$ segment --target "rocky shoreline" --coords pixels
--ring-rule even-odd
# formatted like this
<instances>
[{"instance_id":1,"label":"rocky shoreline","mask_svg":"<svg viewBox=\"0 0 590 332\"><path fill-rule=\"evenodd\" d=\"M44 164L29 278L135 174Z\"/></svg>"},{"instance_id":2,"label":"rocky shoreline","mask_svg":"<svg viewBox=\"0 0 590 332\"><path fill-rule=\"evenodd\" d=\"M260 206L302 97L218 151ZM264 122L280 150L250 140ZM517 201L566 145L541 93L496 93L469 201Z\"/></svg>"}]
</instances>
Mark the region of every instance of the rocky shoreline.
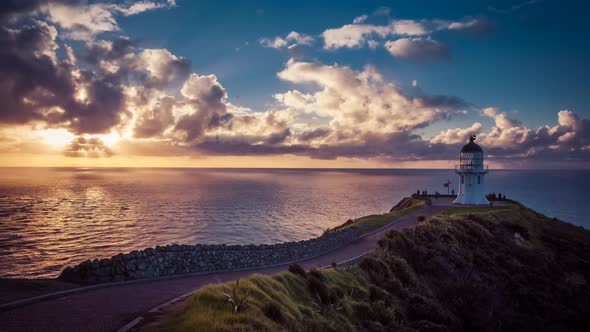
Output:
<instances>
[{"instance_id":1,"label":"rocky shoreline","mask_svg":"<svg viewBox=\"0 0 590 332\"><path fill-rule=\"evenodd\" d=\"M300 241L268 245L205 245L201 244L191 245L178 245L158 246L128 253L116 255L110 258L89 260L73 267L66 267L58 279L65 281L86 284L92 284L152 278L190 273L236 270L280 264L312 257L340 247L357 239L361 236L361 232L353 227L336 232L328 233L316 238Z\"/></svg>"}]
</instances>

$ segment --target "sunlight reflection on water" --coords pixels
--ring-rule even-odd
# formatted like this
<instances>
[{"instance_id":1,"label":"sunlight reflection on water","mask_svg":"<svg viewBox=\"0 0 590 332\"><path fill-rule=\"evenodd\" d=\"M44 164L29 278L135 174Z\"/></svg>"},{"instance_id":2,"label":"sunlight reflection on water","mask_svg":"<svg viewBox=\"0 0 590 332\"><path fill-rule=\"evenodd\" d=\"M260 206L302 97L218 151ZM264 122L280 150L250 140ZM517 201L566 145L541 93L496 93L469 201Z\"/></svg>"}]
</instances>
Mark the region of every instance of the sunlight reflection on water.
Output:
<instances>
[{"instance_id":1,"label":"sunlight reflection on water","mask_svg":"<svg viewBox=\"0 0 590 332\"><path fill-rule=\"evenodd\" d=\"M319 235L324 229L335 226L350 218L387 211L402 197L411 194L417 189L442 190L442 184L447 178L454 179L454 173L446 170L359 170L355 171L315 170L218 170L196 169L57 169L5 168L0 176L0 277L55 277L64 267L87 259L109 257L118 253L166 244L223 243L233 244L272 243L304 239ZM534 174L515 171L498 171L490 180L490 192L505 187L504 192L543 212L580 224L588 214L587 204L578 204L574 188L579 188L576 177L588 178L588 171L566 177L554 174L544 178L545 185L552 185L553 195L542 192ZM555 200L556 193L565 200Z\"/></svg>"}]
</instances>

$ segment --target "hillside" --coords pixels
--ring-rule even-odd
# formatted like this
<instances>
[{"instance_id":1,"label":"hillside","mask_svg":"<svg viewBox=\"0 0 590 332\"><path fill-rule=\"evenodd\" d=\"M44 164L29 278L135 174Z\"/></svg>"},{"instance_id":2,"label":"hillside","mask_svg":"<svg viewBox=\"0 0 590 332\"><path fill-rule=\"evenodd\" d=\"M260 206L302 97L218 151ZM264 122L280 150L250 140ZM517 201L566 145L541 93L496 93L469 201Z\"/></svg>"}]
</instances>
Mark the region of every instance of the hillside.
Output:
<instances>
[{"instance_id":1,"label":"hillside","mask_svg":"<svg viewBox=\"0 0 590 332\"><path fill-rule=\"evenodd\" d=\"M144 327L150 331L390 331L586 331L590 330L590 246L590 232L582 228L543 216L513 201L503 208L453 208L402 232L392 231L380 240L378 250L366 258L357 266L342 266L332 269L306 271L295 265L288 272L269 277L257 275L241 281L201 288L187 302L181 311L163 321Z\"/></svg>"}]
</instances>

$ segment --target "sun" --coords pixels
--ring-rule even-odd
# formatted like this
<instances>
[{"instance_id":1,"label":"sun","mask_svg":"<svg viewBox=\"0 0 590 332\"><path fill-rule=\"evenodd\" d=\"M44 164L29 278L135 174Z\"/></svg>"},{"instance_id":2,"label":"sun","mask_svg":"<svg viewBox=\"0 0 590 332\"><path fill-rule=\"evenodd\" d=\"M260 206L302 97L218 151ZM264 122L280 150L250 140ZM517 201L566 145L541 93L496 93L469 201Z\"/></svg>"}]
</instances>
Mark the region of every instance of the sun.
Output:
<instances>
[{"instance_id":1,"label":"sun","mask_svg":"<svg viewBox=\"0 0 590 332\"><path fill-rule=\"evenodd\" d=\"M36 134L43 142L55 148L58 148L64 146L72 141L76 136L68 131L64 129L47 129L42 131L38 131Z\"/></svg>"}]
</instances>

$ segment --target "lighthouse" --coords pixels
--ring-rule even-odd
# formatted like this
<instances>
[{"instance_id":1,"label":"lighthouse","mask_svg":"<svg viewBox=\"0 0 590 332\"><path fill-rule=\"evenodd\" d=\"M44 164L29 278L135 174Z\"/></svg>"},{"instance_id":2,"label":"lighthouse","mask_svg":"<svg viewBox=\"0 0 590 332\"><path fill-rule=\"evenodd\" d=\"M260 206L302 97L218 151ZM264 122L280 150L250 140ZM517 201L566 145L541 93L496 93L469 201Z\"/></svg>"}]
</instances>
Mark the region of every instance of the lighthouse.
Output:
<instances>
[{"instance_id":1,"label":"lighthouse","mask_svg":"<svg viewBox=\"0 0 590 332\"><path fill-rule=\"evenodd\" d=\"M485 176L488 172L487 167L484 167L484 154L482 149L479 145L475 143L476 135L471 135L469 143L463 146L460 153L460 163L458 168L454 169L459 176L459 192L453 203L458 204L472 204L477 205L490 203L485 196Z\"/></svg>"}]
</instances>

